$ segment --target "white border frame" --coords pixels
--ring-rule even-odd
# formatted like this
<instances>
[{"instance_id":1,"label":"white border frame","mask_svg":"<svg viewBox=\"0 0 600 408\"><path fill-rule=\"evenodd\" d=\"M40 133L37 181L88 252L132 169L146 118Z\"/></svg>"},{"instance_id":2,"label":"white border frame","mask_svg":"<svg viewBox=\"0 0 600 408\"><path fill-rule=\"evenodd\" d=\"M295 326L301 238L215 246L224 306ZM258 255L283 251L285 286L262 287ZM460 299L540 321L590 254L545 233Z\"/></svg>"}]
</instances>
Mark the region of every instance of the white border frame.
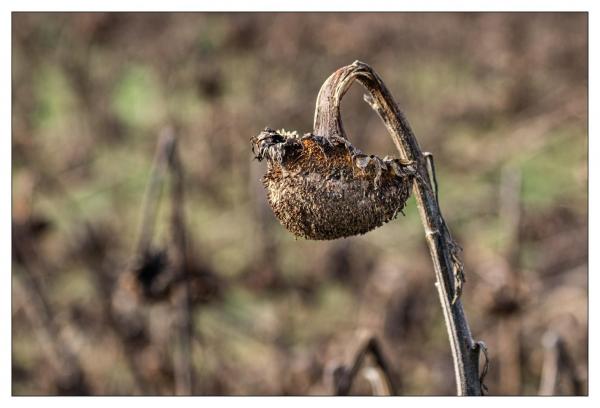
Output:
<instances>
[{"instance_id":1,"label":"white border frame","mask_svg":"<svg viewBox=\"0 0 600 408\"><path fill-rule=\"evenodd\" d=\"M393 2L378 0L370 0L366 3L355 0L339 1L310 0L278 1L256 1L251 4L242 1L214 2L202 4L193 1L173 0L161 3L152 1L140 2L120 0L108 0L92 5L73 0L37 1L30 0L22 1L4 0L0 21L1 42L0 49L2 76L0 111L4 119L0 122L3 129L2 145L0 149L0 198L0 214L2 225L0 232L0 257L2 264L0 275L0 328L0 406L26 406L30 404L42 404L46 407L64 407L84 404L92 407L119 404L139 403L157 407L173 403L189 406L237 403L267 407L287 406L304 408L306 404L342 404L346 407L359 406L376 403L382 406L398 407L398 404L443 404L480 405L482 400L472 398L438 397L433 399L418 397L378 398L368 397L353 398L299 397L294 398L276 397L205 397L201 399L182 397L145 398L141 400L131 400L126 397L103 397L82 399L82 397L11 397L11 237L11 172L11 11L18 11L262 11L506 11L577 11L588 12L589 42L589 74L600 72L598 61L598 35L600 24L599 2L575 0L567 1L517 1L513 0L497 1L459 1ZM600 310L600 302L596 296L599 278L594 272L598 269L598 252L589 251L589 334L589 398L581 397L485 397L485 406L498 407L515 403L540 403L547 407L562 407L566 404L599 405L591 401L597 400L598 378L594 370L598 368L598 353L593 345L598 343L598 315L590 312ZM598 116L594 115L598 108L598 82L590 77L589 82L588 132L589 150L588 164L590 181L597 175L597 167L594 159L598 153L598 142L592 136L598 128ZM595 248L599 223L598 212L589 211L589 249ZM599 203L597 186L589 182L589 209L597 208Z\"/></svg>"}]
</instances>

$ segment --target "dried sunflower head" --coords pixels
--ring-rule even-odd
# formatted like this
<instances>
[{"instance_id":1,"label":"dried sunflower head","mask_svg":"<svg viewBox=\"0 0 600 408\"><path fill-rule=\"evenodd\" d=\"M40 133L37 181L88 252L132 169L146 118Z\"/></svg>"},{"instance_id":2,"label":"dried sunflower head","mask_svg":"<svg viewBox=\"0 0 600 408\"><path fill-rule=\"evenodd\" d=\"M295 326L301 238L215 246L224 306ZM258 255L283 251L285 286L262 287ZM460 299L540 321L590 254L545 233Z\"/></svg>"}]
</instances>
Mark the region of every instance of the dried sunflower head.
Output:
<instances>
[{"instance_id":1,"label":"dried sunflower head","mask_svg":"<svg viewBox=\"0 0 600 408\"><path fill-rule=\"evenodd\" d=\"M393 219L403 208L409 196L415 172L414 166L388 157L382 159L376 156L364 154L344 138L336 136L326 137L307 134L300 136L296 132L275 131L268 128L252 139L252 149L258 160L267 159L268 167L263 180L269 202L276 216L285 227L296 236L317 240L327 240L363 234Z\"/></svg>"}]
</instances>

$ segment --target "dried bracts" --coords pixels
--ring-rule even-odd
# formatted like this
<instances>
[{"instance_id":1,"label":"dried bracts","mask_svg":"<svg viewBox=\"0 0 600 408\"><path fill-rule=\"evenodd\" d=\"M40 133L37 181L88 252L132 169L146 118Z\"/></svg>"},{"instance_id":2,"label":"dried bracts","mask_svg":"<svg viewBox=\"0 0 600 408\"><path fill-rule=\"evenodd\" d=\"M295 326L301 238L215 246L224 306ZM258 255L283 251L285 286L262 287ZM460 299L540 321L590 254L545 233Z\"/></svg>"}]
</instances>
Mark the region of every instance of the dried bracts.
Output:
<instances>
[{"instance_id":1,"label":"dried bracts","mask_svg":"<svg viewBox=\"0 0 600 408\"><path fill-rule=\"evenodd\" d=\"M308 134L301 136L294 132L276 131L268 128L252 139L253 151L259 161L266 158L268 166L263 182L267 191L268 200L276 216L285 227L296 236L317 240L327 240L363 234L395 218L404 207L410 193L415 172L414 167L388 157L382 159L376 156L364 154L345 139L337 136L325 137Z\"/></svg>"}]
</instances>

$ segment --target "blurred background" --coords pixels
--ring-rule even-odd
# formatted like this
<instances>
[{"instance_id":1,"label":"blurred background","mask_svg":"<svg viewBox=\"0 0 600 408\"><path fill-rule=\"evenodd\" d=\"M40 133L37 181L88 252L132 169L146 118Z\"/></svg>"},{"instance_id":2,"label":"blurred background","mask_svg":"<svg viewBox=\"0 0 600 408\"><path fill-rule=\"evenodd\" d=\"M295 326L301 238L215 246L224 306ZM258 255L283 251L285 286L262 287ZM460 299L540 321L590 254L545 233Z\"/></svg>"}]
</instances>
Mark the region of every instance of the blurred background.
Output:
<instances>
[{"instance_id":1,"label":"blurred background","mask_svg":"<svg viewBox=\"0 0 600 408\"><path fill-rule=\"evenodd\" d=\"M587 15L582 13L351 13L241 13L137 13L12 13L12 218L13 222L12 301L12 389L14 395L65 394L333 395L342 394L453 395L455 382L446 329L434 285L432 266L414 199L410 199L404 216L364 236L321 242L294 239L273 217L260 181L266 165L253 159L249 139L267 127L311 132L315 100L321 84L333 71L358 59L370 64L381 76L407 116L423 149L435 154L441 206L454 237L462 246L467 281L462 298L474 337L488 344L490 364L485 382L491 395L587 394L587 268L588 244L587 209ZM344 124L352 143L369 154L397 154L378 116L362 101L363 88L355 84L343 101Z\"/></svg>"}]
</instances>

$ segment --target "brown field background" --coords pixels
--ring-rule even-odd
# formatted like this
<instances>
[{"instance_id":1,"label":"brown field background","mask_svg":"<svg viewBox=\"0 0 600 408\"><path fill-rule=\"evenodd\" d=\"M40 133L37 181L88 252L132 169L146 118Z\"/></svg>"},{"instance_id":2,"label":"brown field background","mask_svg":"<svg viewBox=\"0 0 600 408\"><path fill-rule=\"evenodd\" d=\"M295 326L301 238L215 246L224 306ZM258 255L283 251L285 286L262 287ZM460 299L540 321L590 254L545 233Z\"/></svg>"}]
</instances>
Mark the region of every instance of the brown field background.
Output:
<instances>
[{"instance_id":1,"label":"brown field background","mask_svg":"<svg viewBox=\"0 0 600 408\"><path fill-rule=\"evenodd\" d=\"M442 212L463 252L467 280L462 298L474 337L489 346L490 367L486 382L491 395L587 394L588 325L587 128L587 14L471 13L185 14L52 14L14 13L12 20L12 198L13 214L12 321L12 390L15 395L81 394L108 395L191 393L201 395L333 395L334 374L353 363L358 345L371 336L379 343L398 395L452 395L455 391L454 373L431 264L414 199L410 198L405 215L364 236L325 242L297 240L279 224L268 207L260 180L266 165L253 160L249 140L266 126L311 132L315 100L321 84L337 68L358 59L371 65L382 77L407 116L423 149L435 154ZM146 232L154 255L168 249L169 258L138 256L145 190L150 178L158 135L167 125L175 129L183 175L183 201L171 198L172 181L165 177L153 231ZM383 156L397 154L381 121L362 100L363 90L355 84L344 99L343 118L351 142L366 152ZM168 278L174 245L172 204L184 209L192 280L172 282L158 294L143 286ZM350 393L371 395L375 360L367 358ZM188 334L179 323L189 315ZM189 290L190 302L180 302L184 290Z\"/></svg>"}]
</instances>

